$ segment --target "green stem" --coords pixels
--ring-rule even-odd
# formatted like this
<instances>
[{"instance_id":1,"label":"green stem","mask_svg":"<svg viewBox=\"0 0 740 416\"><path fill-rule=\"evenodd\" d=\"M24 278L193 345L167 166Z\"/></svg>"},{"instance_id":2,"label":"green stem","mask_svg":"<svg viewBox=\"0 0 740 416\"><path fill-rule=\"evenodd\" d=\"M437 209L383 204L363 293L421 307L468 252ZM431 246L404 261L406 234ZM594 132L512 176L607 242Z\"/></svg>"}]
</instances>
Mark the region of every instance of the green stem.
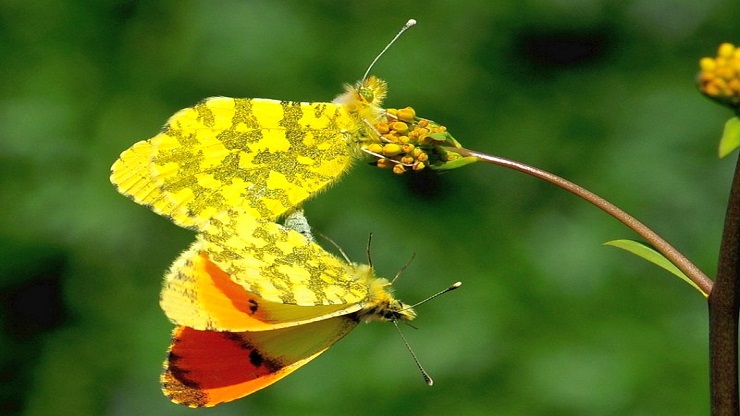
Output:
<instances>
[{"instance_id":1,"label":"green stem","mask_svg":"<svg viewBox=\"0 0 740 416\"><path fill-rule=\"evenodd\" d=\"M708 300L709 312L710 383L712 416L737 416L739 411L738 388L738 312L740 308L740 160L739 157L736 167L729 198L720 251L716 282Z\"/></svg>"},{"instance_id":2,"label":"green stem","mask_svg":"<svg viewBox=\"0 0 740 416\"><path fill-rule=\"evenodd\" d=\"M465 157L474 157L481 161L505 167L522 172L546 181L572 193L601 209L633 230L647 241L693 281L706 294L711 293L713 282L697 267L682 254L656 233L633 217L606 200L582 187L551 173L519 162L466 149L445 147L446 151L453 152Z\"/></svg>"}]
</instances>

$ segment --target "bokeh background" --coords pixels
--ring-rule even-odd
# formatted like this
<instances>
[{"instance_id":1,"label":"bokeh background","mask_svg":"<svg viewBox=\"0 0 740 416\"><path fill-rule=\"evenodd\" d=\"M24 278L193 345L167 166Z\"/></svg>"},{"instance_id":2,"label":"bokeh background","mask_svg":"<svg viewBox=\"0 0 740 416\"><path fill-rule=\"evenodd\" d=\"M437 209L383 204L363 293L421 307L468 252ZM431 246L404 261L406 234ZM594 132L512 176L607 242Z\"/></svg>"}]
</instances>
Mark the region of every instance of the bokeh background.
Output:
<instances>
[{"instance_id":1,"label":"bokeh background","mask_svg":"<svg viewBox=\"0 0 740 416\"><path fill-rule=\"evenodd\" d=\"M373 260L380 274L393 275L414 252L418 256L396 285L397 296L410 303L462 279L463 288L419 308L418 330L406 329L406 336L437 384L426 387L392 325L364 325L323 355L283 381L248 398L216 408L194 411L170 403L160 392L158 377L172 327L157 306L162 273L194 236L116 193L108 181L109 167L123 149L155 134L173 112L213 95L327 102L362 75L368 64L409 17L420 21L379 62L372 72L390 82L387 107L415 106L417 113L445 125L466 147L523 161L560 174L608 198L657 230L713 276L734 155L720 162L716 157L717 141L729 112L703 98L693 86L700 56L713 56L720 42L740 42L737 4L734 0L528 1L164 1L2 1L0 7L0 414L13 415L191 415L300 414L699 415L708 413L707 325L705 300L694 289L656 267L600 243L636 236L605 214L560 190L519 173L480 164L442 175L398 176L360 164L344 180L305 206L313 227L338 242L353 259L364 261L368 233L374 233Z\"/></svg>"}]
</instances>

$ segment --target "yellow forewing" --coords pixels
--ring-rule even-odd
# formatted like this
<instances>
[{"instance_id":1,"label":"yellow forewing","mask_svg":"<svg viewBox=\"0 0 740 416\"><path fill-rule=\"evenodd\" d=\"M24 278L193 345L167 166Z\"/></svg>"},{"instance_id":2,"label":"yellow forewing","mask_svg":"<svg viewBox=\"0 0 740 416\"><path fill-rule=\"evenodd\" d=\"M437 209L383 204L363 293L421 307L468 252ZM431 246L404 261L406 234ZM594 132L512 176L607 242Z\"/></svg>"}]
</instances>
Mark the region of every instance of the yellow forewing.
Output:
<instances>
[{"instance_id":1,"label":"yellow forewing","mask_svg":"<svg viewBox=\"0 0 740 416\"><path fill-rule=\"evenodd\" d=\"M240 99L217 97L207 99L174 115L160 133L148 141L140 142L124 152L113 166L111 180L119 190L141 204L150 206L155 212L169 217L178 225L199 229L212 215L230 208L242 209L255 217L273 219L281 215L330 183L351 165L349 136L357 129L355 120L339 105L327 103L304 103L257 99Z\"/></svg>"},{"instance_id":2,"label":"yellow forewing","mask_svg":"<svg viewBox=\"0 0 740 416\"><path fill-rule=\"evenodd\" d=\"M212 330L238 332L245 331L262 331L299 325L333 316L348 314L360 309L360 304L350 304L303 306L268 301L253 293L249 292L210 260L207 252L203 250L204 242L198 241L175 261L166 276L161 295L160 304L165 313L173 323L201 330Z\"/></svg>"},{"instance_id":3,"label":"yellow forewing","mask_svg":"<svg viewBox=\"0 0 740 416\"><path fill-rule=\"evenodd\" d=\"M231 276L231 280L250 292L270 302L302 306L349 304L356 303L366 298L368 294L368 281L373 278L372 271L368 266L348 264L329 253L300 233L272 222L253 218L243 213L231 211L211 220L198 239L212 262Z\"/></svg>"},{"instance_id":4,"label":"yellow forewing","mask_svg":"<svg viewBox=\"0 0 740 416\"><path fill-rule=\"evenodd\" d=\"M111 181L121 193L184 227L201 230L211 217L227 210L242 211L256 218L273 220L297 208L302 202L330 184L348 170L353 160L361 154L359 143L370 134L368 129L382 116L379 104L385 94L386 83L371 76L336 99L336 103L313 103L219 97L209 98L172 116L159 134L148 140L139 142L122 153L111 169ZM362 87L366 96L358 93Z\"/></svg>"}]
</instances>

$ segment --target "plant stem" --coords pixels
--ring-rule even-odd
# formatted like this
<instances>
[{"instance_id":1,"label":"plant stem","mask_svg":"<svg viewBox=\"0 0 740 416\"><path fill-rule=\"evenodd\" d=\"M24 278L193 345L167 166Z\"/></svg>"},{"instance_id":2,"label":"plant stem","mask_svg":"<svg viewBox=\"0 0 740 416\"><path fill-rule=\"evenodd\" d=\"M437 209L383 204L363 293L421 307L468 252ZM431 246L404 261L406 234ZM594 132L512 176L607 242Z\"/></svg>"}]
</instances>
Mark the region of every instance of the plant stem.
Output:
<instances>
[{"instance_id":1,"label":"plant stem","mask_svg":"<svg viewBox=\"0 0 740 416\"><path fill-rule=\"evenodd\" d=\"M610 202L580 186L549 172L515 161L504 158L462 148L456 148L444 147L446 151L453 152L465 157L474 157L481 161L505 167L522 172L546 181L572 193L601 209L633 230L647 241L693 281L704 293L711 294L713 283L703 272L670 244L648 227Z\"/></svg>"},{"instance_id":2,"label":"plant stem","mask_svg":"<svg viewBox=\"0 0 740 416\"><path fill-rule=\"evenodd\" d=\"M715 416L737 416L739 411L738 388L738 312L740 307L740 159L739 157L736 167L729 198L722 239L715 286L708 299L709 313L710 385L711 397L711 414Z\"/></svg>"}]
</instances>

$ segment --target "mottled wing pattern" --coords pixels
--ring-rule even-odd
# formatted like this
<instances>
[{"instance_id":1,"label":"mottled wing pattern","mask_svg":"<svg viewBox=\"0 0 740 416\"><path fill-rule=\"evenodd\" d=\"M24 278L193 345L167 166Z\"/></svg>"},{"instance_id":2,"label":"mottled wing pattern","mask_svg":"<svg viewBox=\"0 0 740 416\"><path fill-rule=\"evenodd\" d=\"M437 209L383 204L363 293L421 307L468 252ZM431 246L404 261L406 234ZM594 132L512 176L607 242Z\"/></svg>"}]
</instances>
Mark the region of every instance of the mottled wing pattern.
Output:
<instances>
[{"instance_id":1,"label":"mottled wing pattern","mask_svg":"<svg viewBox=\"0 0 740 416\"><path fill-rule=\"evenodd\" d=\"M228 209L241 210L257 218L275 219L334 181L349 168L352 161L351 139L359 129L357 116L350 115L343 105L328 103L307 103L257 99L214 97L182 110L171 117L160 133L151 139L137 143L122 153L111 169L111 181L122 194L166 217L181 226L200 230L212 216Z\"/></svg>"},{"instance_id":2,"label":"mottled wing pattern","mask_svg":"<svg viewBox=\"0 0 740 416\"><path fill-rule=\"evenodd\" d=\"M235 283L231 276L211 262L203 241L197 241L175 261L166 275L160 299L160 305L169 319L175 324L202 330L212 330L238 332L245 331L261 331L287 327L354 312L360 309L360 304L346 304L307 306L299 306L266 300L257 295L246 290L242 285Z\"/></svg>"},{"instance_id":3,"label":"mottled wing pattern","mask_svg":"<svg viewBox=\"0 0 740 416\"><path fill-rule=\"evenodd\" d=\"M358 322L351 314L288 328L256 332L230 332L200 331L186 327L178 327L174 330L172 342L161 378L163 392L174 402L193 407L208 407L243 397L265 387L285 377L323 352L356 327Z\"/></svg>"},{"instance_id":4,"label":"mottled wing pattern","mask_svg":"<svg viewBox=\"0 0 740 416\"><path fill-rule=\"evenodd\" d=\"M230 276L233 281L252 293L268 301L302 306L350 304L362 301L368 294L367 276L361 276L358 268L343 261L332 255L300 233L272 222L254 218L242 212L229 211L212 219L198 237L204 250L208 252L210 260Z\"/></svg>"}]
</instances>

